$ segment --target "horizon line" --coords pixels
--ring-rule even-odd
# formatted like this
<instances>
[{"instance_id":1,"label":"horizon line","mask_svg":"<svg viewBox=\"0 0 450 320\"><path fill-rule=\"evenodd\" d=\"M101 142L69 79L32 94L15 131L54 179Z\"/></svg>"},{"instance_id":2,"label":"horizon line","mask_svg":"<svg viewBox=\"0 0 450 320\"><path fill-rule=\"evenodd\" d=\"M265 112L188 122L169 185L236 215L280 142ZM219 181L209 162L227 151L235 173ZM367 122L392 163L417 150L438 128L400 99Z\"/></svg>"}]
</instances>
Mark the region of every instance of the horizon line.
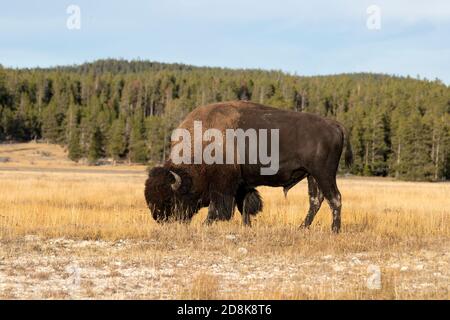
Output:
<instances>
[{"instance_id":1,"label":"horizon line","mask_svg":"<svg viewBox=\"0 0 450 320\"><path fill-rule=\"evenodd\" d=\"M126 62L126 63L141 62L156 63L168 65L178 65L201 69L199 68L220 69L234 71L252 71L275 72L280 72L286 75L296 77L326 77L346 75L360 75L362 74L384 76L403 79L409 79L428 82L437 82L447 87L450 87L450 82L448 83L437 77L430 79L419 74L415 76L408 74L407 75L387 73L371 71L354 71L335 73L302 74L300 74L296 71L292 71L280 69L257 68L251 67L239 67L221 66L201 65L179 62L160 61L148 59L143 59L139 57L130 59L120 57L116 58L108 57L106 58L100 58L92 60L87 60L83 62L76 62L64 64L58 64L43 66L38 65L32 66L5 65L0 62L0 68L19 71L32 70L45 70L63 68L74 68L89 64L93 64L100 61L109 61L107 60Z\"/></svg>"}]
</instances>

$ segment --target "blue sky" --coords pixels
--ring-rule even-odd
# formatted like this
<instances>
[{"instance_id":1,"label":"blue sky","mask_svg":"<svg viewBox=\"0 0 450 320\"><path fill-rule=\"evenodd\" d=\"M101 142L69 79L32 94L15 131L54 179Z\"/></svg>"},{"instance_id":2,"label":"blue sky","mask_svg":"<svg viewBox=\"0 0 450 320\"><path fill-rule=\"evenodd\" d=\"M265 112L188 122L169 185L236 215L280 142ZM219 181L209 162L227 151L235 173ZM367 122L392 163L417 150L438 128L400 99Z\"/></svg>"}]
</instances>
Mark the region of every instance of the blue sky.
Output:
<instances>
[{"instance_id":1,"label":"blue sky","mask_svg":"<svg viewBox=\"0 0 450 320\"><path fill-rule=\"evenodd\" d=\"M145 59L164 62L179 62L197 65L248 68L279 69L301 75L331 74L347 72L374 72L425 77L429 79L439 78L450 85L450 1L446 0L314 0L307 1L295 0L167 0L161 1L145 0L114 1L56 0L16 0L2 4L0 12L0 65L18 67L48 66L79 63L105 58ZM81 30L70 30L65 26L70 14L66 12L68 5L78 5L81 10ZM366 23L369 16L366 11L370 5L377 5L381 10L381 30L368 30Z\"/></svg>"}]
</instances>

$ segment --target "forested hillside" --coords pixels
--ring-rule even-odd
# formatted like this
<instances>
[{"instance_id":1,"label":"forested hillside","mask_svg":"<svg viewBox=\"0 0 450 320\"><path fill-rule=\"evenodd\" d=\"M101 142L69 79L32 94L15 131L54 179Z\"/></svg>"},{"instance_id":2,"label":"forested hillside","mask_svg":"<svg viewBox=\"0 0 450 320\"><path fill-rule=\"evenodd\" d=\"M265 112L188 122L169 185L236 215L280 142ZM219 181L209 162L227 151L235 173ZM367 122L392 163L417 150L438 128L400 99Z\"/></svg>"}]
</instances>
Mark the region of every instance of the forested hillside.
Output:
<instances>
[{"instance_id":1,"label":"forested hillside","mask_svg":"<svg viewBox=\"0 0 450 320\"><path fill-rule=\"evenodd\" d=\"M41 139L49 142L67 145L70 158L76 161L86 157L92 164L102 157L141 163L164 161L168 157L171 131L187 113L197 106L218 101L244 99L301 112L312 112L341 121L351 133L355 162L351 172L360 175L390 176L412 180L441 180L450 178L450 88L438 81L427 81L374 74L348 74L331 76L301 77L274 71L221 69L139 61L103 60L82 65L47 69L27 69L17 70L0 68L0 141Z\"/></svg>"}]
</instances>

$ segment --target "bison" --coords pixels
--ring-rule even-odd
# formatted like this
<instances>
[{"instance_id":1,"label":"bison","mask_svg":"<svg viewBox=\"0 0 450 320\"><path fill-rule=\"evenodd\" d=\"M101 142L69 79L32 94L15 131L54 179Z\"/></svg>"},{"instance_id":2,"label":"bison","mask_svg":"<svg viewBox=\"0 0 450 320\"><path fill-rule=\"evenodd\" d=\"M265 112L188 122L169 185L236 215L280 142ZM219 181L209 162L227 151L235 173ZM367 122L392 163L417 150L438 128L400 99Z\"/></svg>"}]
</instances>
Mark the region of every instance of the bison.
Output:
<instances>
[{"instance_id":1,"label":"bison","mask_svg":"<svg viewBox=\"0 0 450 320\"><path fill-rule=\"evenodd\" d=\"M336 175L342 152L345 146L345 163L348 168L352 164L353 158L350 141L346 130L339 122L309 113L284 110L246 101L235 101L211 104L194 109L178 127L193 133L195 123L201 121L204 129L215 129L221 132L230 129L278 130L279 138L278 150L271 146L271 152L278 151L279 155L277 171L269 175L261 175L263 165L261 161L254 163L217 163L207 164L193 161L189 163L175 163L172 157L162 166L151 169L145 185L145 198L154 219L159 222L174 220L189 221L196 212L203 207L208 207L208 213L205 223L210 223L217 220L230 220L236 206L241 213L244 225L250 225L251 217L262 210L263 203L256 187L261 186L282 187L285 194L302 179L307 178L310 207L302 226L306 227L310 226L324 199L327 200L332 211L332 232L339 232L341 224L341 196L336 183ZM223 144L224 153L238 150L226 148ZM194 159L194 151L187 157ZM245 157L249 156L247 147ZM177 145L173 142L172 149Z\"/></svg>"}]
</instances>

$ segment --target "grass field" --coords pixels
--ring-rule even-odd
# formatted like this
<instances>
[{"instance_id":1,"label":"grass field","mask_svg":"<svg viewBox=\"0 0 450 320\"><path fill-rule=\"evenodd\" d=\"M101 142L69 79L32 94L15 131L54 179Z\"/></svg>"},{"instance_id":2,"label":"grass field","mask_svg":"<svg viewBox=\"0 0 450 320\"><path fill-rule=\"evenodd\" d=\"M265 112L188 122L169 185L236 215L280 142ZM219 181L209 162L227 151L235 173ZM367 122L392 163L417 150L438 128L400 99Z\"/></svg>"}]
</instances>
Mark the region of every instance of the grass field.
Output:
<instances>
[{"instance_id":1,"label":"grass field","mask_svg":"<svg viewBox=\"0 0 450 320\"><path fill-rule=\"evenodd\" d=\"M330 232L331 214L325 202L310 230L298 229L308 209L306 182L301 183L290 191L286 200L281 189L260 188L266 207L254 222L252 228L242 227L239 213L231 221L205 226L201 223L207 214L205 208L188 224L158 225L152 220L144 201L143 187L146 176L144 167L114 166L115 172L102 172L106 168L72 166L62 160L59 171L52 170L51 163L25 165L11 156L15 151L5 152L5 148L22 148L29 145L0 146L0 156L10 155L7 164L0 164L0 298L103 298L152 298L227 299L231 298L278 299L448 299L450 286L450 183L415 183L376 179L342 178L337 181L343 197L342 233L336 236Z\"/></svg>"}]
</instances>

